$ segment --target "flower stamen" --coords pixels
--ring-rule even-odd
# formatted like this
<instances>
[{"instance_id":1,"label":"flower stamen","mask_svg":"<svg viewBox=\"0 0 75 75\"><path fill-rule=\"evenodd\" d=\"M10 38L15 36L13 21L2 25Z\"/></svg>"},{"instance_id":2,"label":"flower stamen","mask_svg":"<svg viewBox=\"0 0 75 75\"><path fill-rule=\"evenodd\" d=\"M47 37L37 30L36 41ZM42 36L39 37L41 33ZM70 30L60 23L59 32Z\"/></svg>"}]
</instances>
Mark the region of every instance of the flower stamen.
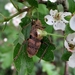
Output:
<instances>
[{"instance_id":1,"label":"flower stamen","mask_svg":"<svg viewBox=\"0 0 75 75\"><path fill-rule=\"evenodd\" d=\"M54 17L56 20L60 20L61 18L60 14L58 13L56 13Z\"/></svg>"}]
</instances>

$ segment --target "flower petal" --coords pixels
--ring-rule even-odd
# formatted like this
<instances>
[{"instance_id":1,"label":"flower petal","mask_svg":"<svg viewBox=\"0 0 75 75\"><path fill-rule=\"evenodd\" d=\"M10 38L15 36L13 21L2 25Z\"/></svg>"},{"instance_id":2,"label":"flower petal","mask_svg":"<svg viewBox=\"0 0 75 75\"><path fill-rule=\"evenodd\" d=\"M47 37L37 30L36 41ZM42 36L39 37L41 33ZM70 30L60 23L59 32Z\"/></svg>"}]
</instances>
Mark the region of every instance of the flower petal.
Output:
<instances>
[{"instance_id":1,"label":"flower petal","mask_svg":"<svg viewBox=\"0 0 75 75\"><path fill-rule=\"evenodd\" d=\"M47 0L42 0L45 1L49 1Z\"/></svg>"},{"instance_id":2,"label":"flower petal","mask_svg":"<svg viewBox=\"0 0 75 75\"><path fill-rule=\"evenodd\" d=\"M8 3L5 5L5 9L9 11L11 10L11 8L15 7L11 4L13 3Z\"/></svg>"},{"instance_id":3,"label":"flower petal","mask_svg":"<svg viewBox=\"0 0 75 75\"><path fill-rule=\"evenodd\" d=\"M49 0L54 3L55 2L58 0Z\"/></svg>"},{"instance_id":4,"label":"flower petal","mask_svg":"<svg viewBox=\"0 0 75 75\"><path fill-rule=\"evenodd\" d=\"M18 28L20 21L21 23L21 19L18 17L14 17L12 21L12 22L16 28L17 26Z\"/></svg>"},{"instance_id":5,"label":"flower petal","mask_svg":"<svg viewBox=\"0 0 75 75\"><path fill-rule=\"evenodd\" d=\"M65 29L65 25L66 27L65 23L64 23L61 21L57 21L53 26L55 30L60 30L64 31Z\"/></svg>"},{"instance_id":6,"label":"flower petal","mask_svg":"<svg viewBox=\"0 0 75 75\"><path fill-rule=\"evenodd\" d=\"M65 39L64 45L67 50L71 52L75 52L75 50L71 50L69 46L67 41Z\"/></svg>"},{"instance_id":7,"label":"flower petal","mask_svg":"<svg viewBox=\"0 0 75 75\"><path fill-rule=\"evenodd\" d=\"M63 18L72 14L69 12L59 12L61 16L61 18L64 23L68 23L69 22L65 19Z\"/></svg>"},{"instance_id":8,"label":"flower petal","mask_svg":"<svg viewBox=\"0 0 75 75\"><path fill-rule=\"evenodd\" d=\"M75 30L75 14L70 20L70 27L74 32Z\"/></svg>"},{"instance_id":9,"label":"flower petal","mask_svg":"<svg viewBox=\"0 0 75 75\"><path fill-rule=\"evenodd\" d=\"M13 14L12 15L16 13L17 11L13 5L13 4L9 2L9 4L8 2L5 6L5 9L9 11L11 13L9 14Z\"/></svg>"},{"instance_id":10,"label":"flower petal","mask_svg":"<svg viewBox=\"0 0 75 75\"><path fill-rule=\"evenodd\" d=\"M70 67L74 68L75 66L75 51L70 57L68 63L69 67Z\"/></svg>"},{"instance_id":11,"label":"flower petal","mask_svg":"<svg viewBox=\"0 0 75 75\"><path fill-rule=\"evenodd\" d=\"M17 16L21 19L24 18L26 16L27 12L25 12L19 15Z\"/></svg>"},{"instance_id":12,"label":"flower petal","mask_svg":"<svg viewBox=\"0 0 75 75\"><path fill-rule=\"evenodd\" d=\"M69 12L64 12L62 15L62 17L70 16L72 14Z\"/></svg>"},{"instance_id":13,"label":"flower petal","mask_svg":"<svg viewBox=\"0 0 75 75\"><path fill-rule=\"evenodd\" d=\"M62 19L62 20L64 23L68 23L70 21L65 20L63 16Z\"/></svg>"},{"instance_id":14,"label":"flower petal","mask_svg":"<svg viewBox=\"0 0 75 75\"><path fill-rule=\"evenodd\" d=\"M69 46L67 41L65 39L64 45L66 49L67 47L67 50L69 50Z\"/></svg>"},{"instance_id":15,"label":"flower petal","mask_svg":"<svg viewBox=\"0 0 75 75\"><path fill-rule=\"evenodd\" d=\"M58 12L57 10L52 10L51 8L50 13L50 14L53 18Z\"/></svg>"},{"instance_id":16,"label":"flower petal","mask_svg":"<svg viewBox=\"0 0 75 75\"><path fill-rule=\"evenodd\" d=\"M53 25L54 21L53 17L49 15L47 15L46 14L45 19L47 19L46 23L50 25Z\"/></svg>"},{"instance_id":17,"label":"flower petal","mask_svg":"<svg viewBox=\"0 0 75 75\"><path fill-rule=\"evenodd\" d=\"M71 33L73 34L69 34L66 39L68 42L69 43L75 45L75 39L74 41L75 37L75 33Z\"/></svg>"}]
</instances>

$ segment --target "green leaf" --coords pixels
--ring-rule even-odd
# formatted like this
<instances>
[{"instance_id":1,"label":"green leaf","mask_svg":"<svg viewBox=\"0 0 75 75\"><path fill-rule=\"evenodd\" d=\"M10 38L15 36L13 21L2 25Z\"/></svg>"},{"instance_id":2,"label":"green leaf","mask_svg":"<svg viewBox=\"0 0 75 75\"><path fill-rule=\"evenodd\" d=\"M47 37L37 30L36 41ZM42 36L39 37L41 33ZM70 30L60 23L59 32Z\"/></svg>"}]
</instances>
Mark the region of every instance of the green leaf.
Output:
<instances>
[{"instance_id":1,"label":"green leaf","mask_svg":"<svg viewBox=\"0 0 75 75\"><path fill-rule=\"evenodd\" d=\"M25 17L21 19L21 23L20 24L23 29L27 24L29 24L31 22L30 18L26 16L27 17Z\"/></svg>"},{"instance_id":2,"label":"green leaf","mask_svg":"<svg viewBox=\"0 0 75 75\"><path fill-rule=\"evenodd\" d=\"M53 3L49 1L47 3L47 7L51 9L57 9L57 3Z\"/></svg>"},{"instance_id":3,"label":"green leaf","mask_svg":"<svg viewBox=\"0 0 75 75\"><path fill-rule=\"evenodd\" d=\"M39 18L42 24L45 28L44 31L45 29L48 33L52 33L53 31L53 26L51 26L47 24L46 23L44 19L45 15L39 14Z\"/></svg>"},{"instance_id":4,"label":"green leaf","mask_svg":"<svg viewBox=\"0 0 75 75\"><path fill-rule=\"evenodd\" d=\"M38 7L38 3L37 0L27 0L27 1L31 6Z\"/></svg>"},{"instance_id":5,"label":"green leaf","mask_svg":"<svg viewBox=\"0 0 75 75\"><path fill-rule=\"evenodd\" d=\"M46 50L45 54L44 54L42 59L46 61L51 61L55 58L54 57L52 50L56 49L55 48L55 46L51 43L50 42L48 38L44 37L42 41L43 41L43 42L39 50L38 51L37 56L40 58L45 50Z\"/></svg>"},{"instance_id":6,"label":"green leaf","mask_svg":"<svg viewBox=\"0 0 75 75\"><path fill-rule=\"evenodd\" d=\"M58 4L60 5L57 5L57 8L60 13L62 11L63 13L64 9L62 4Z\"/></svg>"},{"instance_id":7,"label":"green leaf","mask_svg":"<svg viewBox=\"0 0 75 75\"><path fill-rule=\"evenodd\" d=\"M14 61L16 68L18 71L18 75L22 75L29 74L32 72L34 65L32 58L29 58L26 51L27 45L26 44L21 46L22 45L18 44L17 45L15 48L14 52L14 56L17 55L17 54L21 48L20 54L19 52L18 58Z\"/></svg>"},{"instance_id":8,"label":"green leaf","mask_svg":"<svg viewBox=\"0 0 75 75\"><path fill-rule=\"evenodd\" d=\"M22 44L22 46L19 44L16 45L14 52L14 57L15 55L19 54L17 60L15 60L15 65L18 71L18 75L25 75L26 73L26 75L31 73L33 69L34 66L32 58L29 58L27 54L27 50L26 52L27 48L27 39L29 38L31 26L31 22L30 18L26 17L21 20L22 22L20 24L22 28L22 32L25 38L25 42L26 43ZM19 52L20 53L18 53L18 52Z\"/></svg>"},{"instance_id":9,"label":"green leaf","mask_svg":"<svg viewBox=\"0 0 75 75\"><path fill-rule=\"evenodd\" d=\"M49 11L48 10L46 6L47 5L41 4L39 4L37 10L39 13L47 15L45 14L48 14Z\"/></svg>"},{"instance_id":10,"label":"green leaf","mask_svg":"<svg viewBox=\"0 0 75 75\"><path fill-rule=\"evenodd\" d=\"M18 37L14 42L14 45L17 45L17 43L22 44L24 40L24 36L21 32L20 34L19 32Z\"/></svg>"},{"instance_id":11,"label":"green leaf","mask_svg":"<svg viewBox=\"0 0 75 75\"><path fill-rule=\"evenodd\" d=\"M42 69L43 72L47 72L47 75L59 75L57 68L56 70L55 67L56 69L55 65L49 63L44 61L41 62L43 68ZM55 70L54 71L54 69L55 69Z\"/></svg>"},{"instance_id":12,"label":"green leaf","mask_svg":"<svg viewBox=\"0 0 75 75\"><path fill-rule=\"evenodd\" d=\"M12 61L13 61L13 50L10 51L6 53L3 53L2 55L0 54L1 58L0 58L0 62L2 62L1 67L4 69L8 67L12 64ZM2 61L1 61L2 60Z\"/></svg>"},{"instance_id":13,"label":"green leaf","mask_svg":"<svg viewBox=\"0 0 75 75\"><path fill-rule=\"evenodd\" d=\"M19 70L21 66L21 61L20 60L21 60L21 57L19 52L19 55L17 55L20 49L21 45L19 43L15 46L15 49L14 49L14 58L17 57L17 59L14 62L15 63L15 66L17 70ZM21 51L20 52L21 52Z\"/></svg>"},{"instance_id":14,"label":"green leaf","mask_svg":"<svg viewBox=\"0 0 75 75\"><path fill-rule=\"evenodd\" d=\"M4 0L0 0L0 6L1 10L0 8L0 13L8 17L9 16L9 12L6 10L4 9L6 8L4 8L7 3L9 0L5 0L4 2ZM1 16L0 14L0 18L1 20Z\"/></svg>"},{"instance_id":15,"label":"green leaf","mask_svg":"<svg viewBox=\"0 0 75 75\"><path fill-rule=\"evenodd\" d=\"M74 0L68 0L69 6L69 11L73 13L75 10L75 4Z\"/></svg>"},{"instance_id":16,"label":"green leaf","mask_svg":"<svg viewBox=\"0 0 75 75\"><path fill-rule=\"evenodd\" d=\"M22 28L22 32L25 38L25 40L29 38L31 27L31 22L30 18L26 17L21 20L22 22L20 24Z\"/></svg>"},{"instance_id":17,"label":"green leaf","mask_svg":"<svg viewBox=\"0 0 75 75\"><path fill-rule=\"evenodd\" d=\"M63 54L61 59L64 61L68 61L68 60L72 53L67 51L67 52Z\"/></svg>"},{"instance_id":18,"label":"green leaf","mask_svg":"<svg viewBox=\"0 0 75 75\"><path fill-rule=\"evenodd\" d=\"M67 26L66 24L65 33L67 34L75 32L71 29L69 23Z\"/></svg>"}]
</instances>

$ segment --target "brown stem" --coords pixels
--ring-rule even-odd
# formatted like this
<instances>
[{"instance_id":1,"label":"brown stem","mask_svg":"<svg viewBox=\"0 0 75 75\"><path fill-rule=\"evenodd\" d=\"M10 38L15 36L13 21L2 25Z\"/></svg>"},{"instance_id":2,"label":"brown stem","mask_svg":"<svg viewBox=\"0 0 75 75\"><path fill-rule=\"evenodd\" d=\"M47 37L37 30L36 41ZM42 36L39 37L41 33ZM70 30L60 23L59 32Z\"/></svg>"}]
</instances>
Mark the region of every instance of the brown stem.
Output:
<instances>
[{"instance_id":1,"label":"brown stem","mask_svg":"<svg viewBox=\"0 0 75 75\"><path fill-rule=\"evenodd\" d=\"M26 11L28 11L32 8L30 7L28 8L20 9L20 11L13 15L9 17L7 17L2 20L0 20L0 24L2 22L6 22L13 18L14 17Z\"/></svg>"},{"instance_id":2,"label":"brown stem","mask_svg":"<svg viewBox=\"0 0 75 75\"><path fill-rule=\"evenodd\" d=\"M66 60L65 65L64 75L69 75L69 70L68 65Z\"/></svg>"},{"instance_id":3,"label":"brown stem","mask_svg":"<svg viewBox=\"0 0 75 75\"><path fill-rule=\"evenodd\" d=\"M67 61L65 63L64 71L64 75L69 75L69 69ZM65 31L63 31L63 35L65 35ZM63 45L64 45L64 41L63 40ZM65 47L62 49L64 50L65 48ZM64 39L65 41L65 38Z\"/></svg>"}]
</instances>

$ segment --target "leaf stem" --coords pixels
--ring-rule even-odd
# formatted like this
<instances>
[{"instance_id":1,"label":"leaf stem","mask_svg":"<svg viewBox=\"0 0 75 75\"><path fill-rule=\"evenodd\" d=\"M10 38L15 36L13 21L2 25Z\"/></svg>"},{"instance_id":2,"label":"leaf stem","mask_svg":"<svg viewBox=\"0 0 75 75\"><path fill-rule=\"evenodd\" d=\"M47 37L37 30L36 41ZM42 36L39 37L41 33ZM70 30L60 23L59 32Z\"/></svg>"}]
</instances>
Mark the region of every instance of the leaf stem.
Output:
<instances>
[{"instance_id":1,"label":"leaf stem","mask_svg":"<svg viewBox=\"0 0 75 75\"><path fill-rule=\"evenodd\" d=\"M0 13L0 15L4 18L6 17L4 15Z\"/></svg>"},{"instance_id":2,"label":"leaf stem","mask_svg":"<svg viewBox=\"0 0 75 75\"><path fill-rule=\"evenodd\" d=\"M66 35L61 35L49 33L43 30L37 29L37 32L38 36L46 36L50 35L53 36L66 38Z\"/></svg>"},{"instance_id":3,"label":"leaf stem","mask_svg":"<svg viewBox=\"0 0 75 75\"><path fill-rule=\"evenodd\" d=\"M55 34L47 33L47 35L56 36L57 37L61 37L65 38L66 36Z\"/></svg>"}]
</instances>

